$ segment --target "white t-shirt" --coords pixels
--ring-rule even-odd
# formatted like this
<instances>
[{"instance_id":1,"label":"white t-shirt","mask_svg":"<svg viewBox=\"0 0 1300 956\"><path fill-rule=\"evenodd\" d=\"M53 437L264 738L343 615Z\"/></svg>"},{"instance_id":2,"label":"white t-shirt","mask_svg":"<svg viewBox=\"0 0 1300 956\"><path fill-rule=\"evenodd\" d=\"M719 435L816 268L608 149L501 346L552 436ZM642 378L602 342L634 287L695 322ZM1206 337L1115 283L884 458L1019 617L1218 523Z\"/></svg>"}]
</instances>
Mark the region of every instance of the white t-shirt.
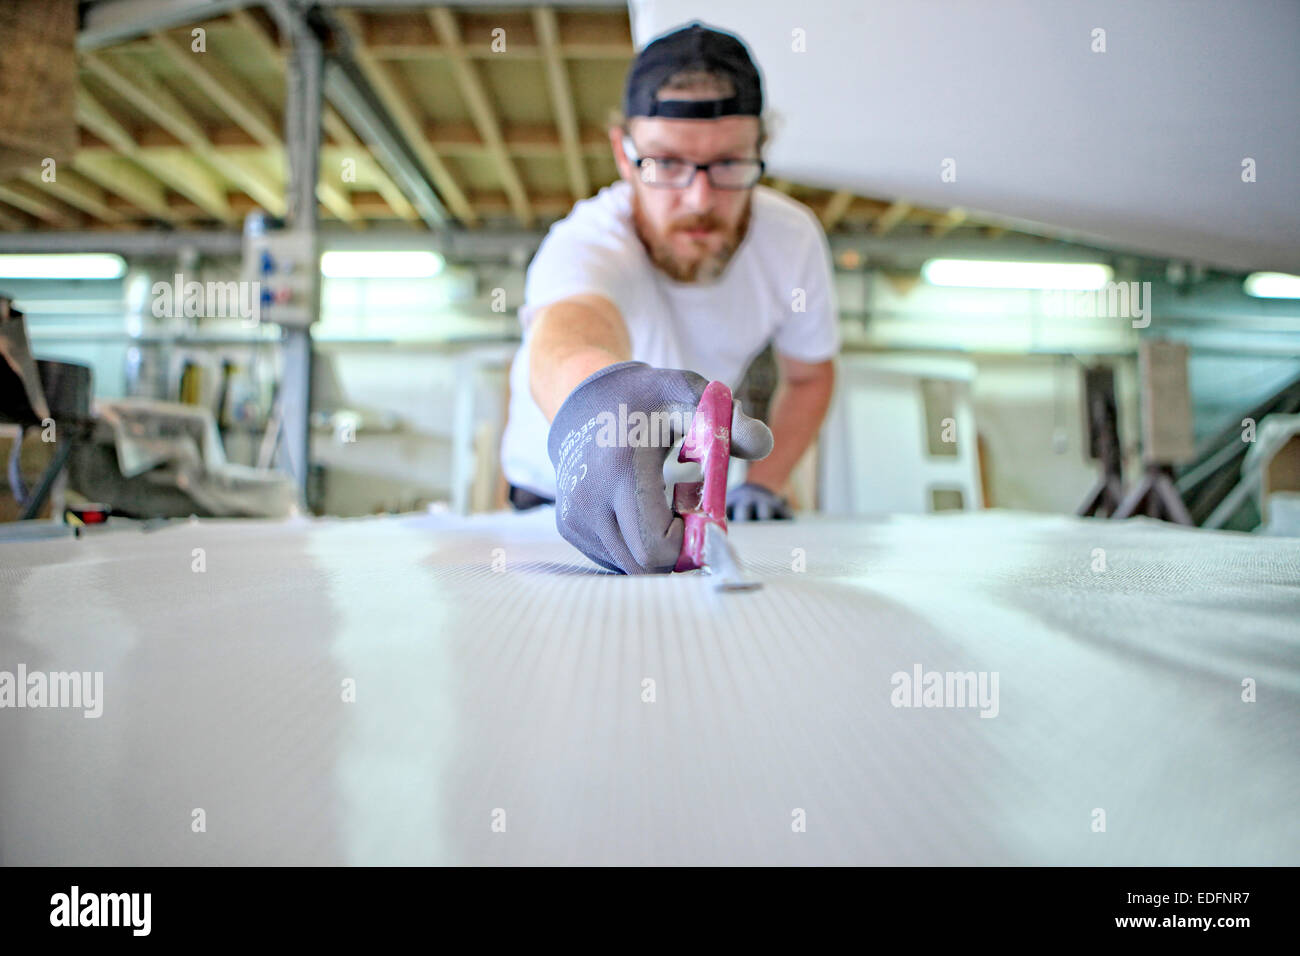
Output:
<instances>
[{"instance_id":1,"label":"white t-shirt","mask_svg":"<svg viewBox=\"0 0 1300 956\"><path fill-rule=\"evenodd\" d=\"M839 350L839 334L829 246L819 221L806 206L762 184L753 189L750 229L721 276L709 283L684 283L673 280L653 264L637 236L632 220L630 183L620 180L575 205L567 217L551 227L527 270L524 305L519 308L524 340L511 366L508 420L502 443L503 472L511 484L554 499L554 470L547 451L549 424L530 393L528 364L532 318L540 308L579 293L606 295L617 306L628 328L633 358L656 367L688 369L737 389L751 361L771 342L776 352L809 363L830 360Z\"/></svg>"}]
</instances>

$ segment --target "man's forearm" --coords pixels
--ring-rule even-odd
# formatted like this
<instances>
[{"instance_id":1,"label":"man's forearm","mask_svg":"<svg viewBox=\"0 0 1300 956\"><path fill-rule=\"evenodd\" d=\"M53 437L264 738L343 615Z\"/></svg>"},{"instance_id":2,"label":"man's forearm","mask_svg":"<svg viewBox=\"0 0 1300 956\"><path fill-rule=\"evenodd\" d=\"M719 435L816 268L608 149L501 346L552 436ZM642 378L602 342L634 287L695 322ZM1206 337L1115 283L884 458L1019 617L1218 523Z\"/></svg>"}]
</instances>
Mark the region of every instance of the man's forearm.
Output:
<instances>
[{"instance_id":1,"label":"man's forearm","mask_svg":"<svg viewBox=\"0 0 1300 956\"><path fill-rule=\"evenodd\" d=\"M792 472L804 453L814 440L824 419L833 391L833 372L804 382L782 382L774 394L767 420L775 439L774 449L768 457L750 465L746 480L783 494Z\"/></svg>"},{"instance_id":2,"label":"man's forearm","mask_svg":"<svg viewBox=\"0 0 1300 956\"><path fill-rule=\"evenodd\" d=\"M542 310L538 316L531 340L529 372L531 393L548 421L552 421L566 398L579 383L600 369L631 359L631 345L623 321L612 303L598 296L578 296Z\"/></svg>"}]
</instances>

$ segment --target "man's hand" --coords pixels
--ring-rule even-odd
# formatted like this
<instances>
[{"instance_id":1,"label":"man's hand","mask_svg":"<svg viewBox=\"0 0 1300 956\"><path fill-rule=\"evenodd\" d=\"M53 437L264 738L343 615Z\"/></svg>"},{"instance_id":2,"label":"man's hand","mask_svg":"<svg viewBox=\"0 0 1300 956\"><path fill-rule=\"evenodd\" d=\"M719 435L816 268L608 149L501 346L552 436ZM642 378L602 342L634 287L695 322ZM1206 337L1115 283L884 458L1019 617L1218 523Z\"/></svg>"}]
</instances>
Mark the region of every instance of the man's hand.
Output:
<instances>
[{"instance_id":1,"label":"man's hand","mask_svg":"<svg viewBox=\"0 0 1300 956\"><path fill-rule=\"evenodd\" d=\"M727 517L729 521L735 522L775 520L788 520L794 517L787 500L764 486L751 482L743 484L727 493Z\"/></svg>"},{"instance_id":2,"label":"man's hand","mask_svg":"<svg viewBox=\"0 0 1300 956\"><path fill-rule=\"evenodd\" d=\"M641 362L623 362L603 368L580 383L565 400L555 416L548 438L549 453L557 475L556 525L561 535L596 563L624 574L671 572L681 551L684 524L669 506L663 474L664 461L673 444L685 434L708 381L691 371L658 369ZM730 447L734 456L755 461L772 452L773 435L765 424L742 413L738 403L733 410Z\"/></svg>"}]
</instances>

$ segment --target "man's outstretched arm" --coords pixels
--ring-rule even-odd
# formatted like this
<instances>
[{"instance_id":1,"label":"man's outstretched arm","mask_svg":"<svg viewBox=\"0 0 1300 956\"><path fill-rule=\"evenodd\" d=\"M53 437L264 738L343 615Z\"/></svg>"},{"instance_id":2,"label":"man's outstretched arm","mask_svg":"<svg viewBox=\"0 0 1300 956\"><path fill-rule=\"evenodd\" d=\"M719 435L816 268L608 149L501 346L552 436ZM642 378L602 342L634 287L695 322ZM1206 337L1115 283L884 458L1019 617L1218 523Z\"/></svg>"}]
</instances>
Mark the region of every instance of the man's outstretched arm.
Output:
<instances>
[{"instance_id":1,"label":"man's outstretched arm","mask_svg":"<svg viewBox=\"0 0 1300 956\"><path fill-rule=\"evenodd\" d=\"M611 300L598 294L582 294L563 299L540 310L534 320L530 353L529 376L532 396L549 422L553 421L557 411L576 386L595 372L608 366L631 359L631 345L625 324L617 308Z\"/></svg>"}]
</instances>

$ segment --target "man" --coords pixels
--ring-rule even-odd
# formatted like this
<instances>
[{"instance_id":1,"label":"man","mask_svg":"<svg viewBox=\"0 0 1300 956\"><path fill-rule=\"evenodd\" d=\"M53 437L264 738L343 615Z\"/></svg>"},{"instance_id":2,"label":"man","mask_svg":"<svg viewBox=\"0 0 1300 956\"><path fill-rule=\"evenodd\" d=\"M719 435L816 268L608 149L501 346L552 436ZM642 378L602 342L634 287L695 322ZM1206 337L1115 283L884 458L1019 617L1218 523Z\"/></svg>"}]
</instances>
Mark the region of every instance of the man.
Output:
<instances>
[{"instance_id":1,"label":"man","mask_svg":"<svg viewBox=\"0 0 1300 956\"><path fill-rule=\"evenodd\" d=\"M671 572L682 546L682 522L669 507L662 470L669 448L680 433L621 444L606 441L596 422L606 413L621 421L639 413L664 420L693 412L709 379L737 387L751 361L771 342L781 376L766 425L735 410L731 436L733 456L753 460L745 483L727 494L731 520L790 517L782 494L797 462L818 432L831 398L838 331L828 244L818 221L807 207L760 184L763 140L761 76L740 39L695 23L649 43L635 58L626 83L623 124L610 128L610 141L622 179L579 204L548 232L528 270L520 317L525 338L511 369L511 403L502 447L503 467L517 509L555 501L557 527L564 538L601 566L626 573Z\"/></svg>"}]
</instances>

